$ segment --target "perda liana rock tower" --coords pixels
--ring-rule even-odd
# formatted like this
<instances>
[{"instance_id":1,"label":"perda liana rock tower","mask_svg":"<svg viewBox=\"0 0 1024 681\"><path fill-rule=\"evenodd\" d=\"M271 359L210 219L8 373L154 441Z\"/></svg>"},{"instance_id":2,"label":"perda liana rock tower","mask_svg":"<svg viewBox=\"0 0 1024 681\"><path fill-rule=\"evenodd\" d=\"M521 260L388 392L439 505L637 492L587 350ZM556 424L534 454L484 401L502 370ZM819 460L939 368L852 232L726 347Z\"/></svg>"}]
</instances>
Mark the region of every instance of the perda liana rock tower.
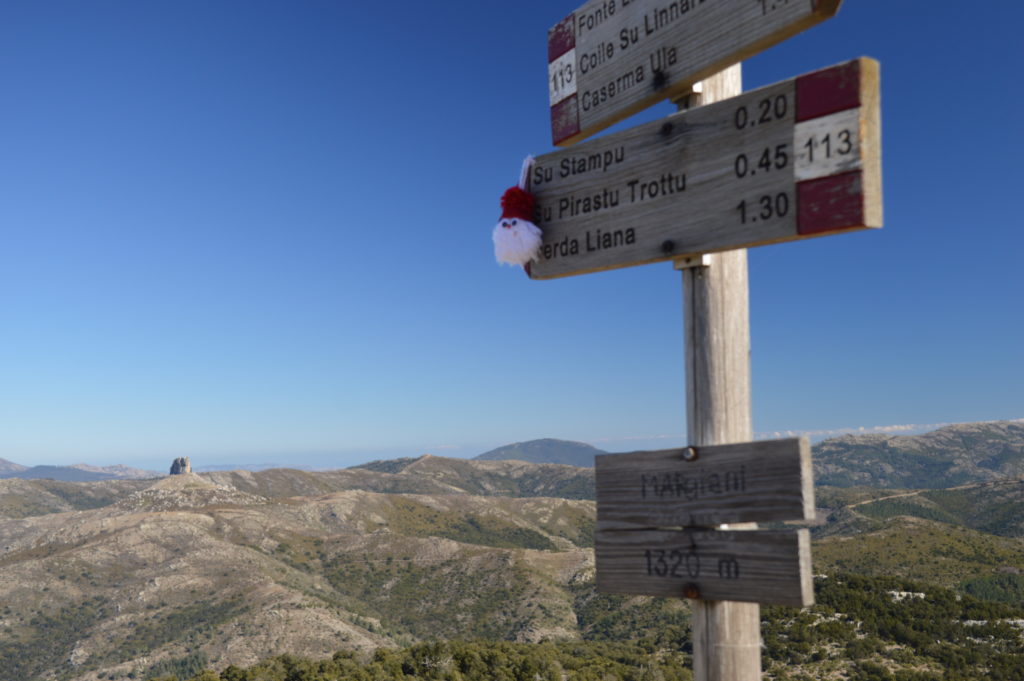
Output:
<instances>
[{"instance_id":1,"label":"perda liana rock tower","mask_svg":"<svg viewBox=\"0 0 1024 681\"><path fill-rule=\"evenodd\" d=\"M190 459L187 457L179 457L174 460L170 469L170 474L173 475L192 473Z\"/></svg>"}]
</instances>

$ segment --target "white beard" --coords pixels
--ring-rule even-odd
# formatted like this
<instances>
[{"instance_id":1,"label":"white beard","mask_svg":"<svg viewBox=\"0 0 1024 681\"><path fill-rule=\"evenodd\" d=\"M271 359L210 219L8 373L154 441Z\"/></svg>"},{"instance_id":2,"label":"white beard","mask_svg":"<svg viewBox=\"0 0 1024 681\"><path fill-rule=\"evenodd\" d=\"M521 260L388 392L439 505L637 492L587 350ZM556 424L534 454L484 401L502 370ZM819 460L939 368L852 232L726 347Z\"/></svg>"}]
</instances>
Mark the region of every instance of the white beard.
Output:
<instances>
[{"instance_id":1,"label":"white beard","mask_svg":"<svg viewBox=\"0 0 1024 681\"><path fill-rule=\"evenodd\" d=\"M541 230L532 223L519 219L506 219L501 220L492 233L496 259L500 263L525 266L531 261L537 259L542 241Z\"/></svg>"}]
</instances>

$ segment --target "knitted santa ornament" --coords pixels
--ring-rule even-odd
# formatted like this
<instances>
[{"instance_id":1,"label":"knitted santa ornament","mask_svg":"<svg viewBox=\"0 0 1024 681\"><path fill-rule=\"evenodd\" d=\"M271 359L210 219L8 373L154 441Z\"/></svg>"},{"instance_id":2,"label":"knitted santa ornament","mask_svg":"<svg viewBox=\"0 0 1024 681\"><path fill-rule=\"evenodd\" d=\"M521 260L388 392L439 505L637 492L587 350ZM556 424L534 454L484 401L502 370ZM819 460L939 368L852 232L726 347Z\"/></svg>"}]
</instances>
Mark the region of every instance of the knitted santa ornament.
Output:
<instances>
[{"instance_id":1,"label":"knitted santa ornament","mask_svg":"<svg viewBox=\"0 0 1024 681\"><path fill-rule=\"evenodd\" d=\"M523 266L529 272L529 262L537 259L542 241L540 229L533 223L535 208L534 196L525 190L528 173L532 158L525 160L519 185L508 189L501 198L502 215L492 234L494 243L495 255L497 262Z\"/></svg>"}]
</instances>

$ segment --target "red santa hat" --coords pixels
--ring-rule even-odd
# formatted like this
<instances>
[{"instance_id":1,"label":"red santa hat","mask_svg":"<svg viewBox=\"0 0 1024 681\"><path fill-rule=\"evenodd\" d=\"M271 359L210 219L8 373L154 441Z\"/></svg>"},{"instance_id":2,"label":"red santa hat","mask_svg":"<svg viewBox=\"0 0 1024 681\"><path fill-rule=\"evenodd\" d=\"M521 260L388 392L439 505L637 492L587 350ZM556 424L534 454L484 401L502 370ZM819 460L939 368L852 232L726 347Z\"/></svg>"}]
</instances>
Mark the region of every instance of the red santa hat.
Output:
<instances>
[{"instance_id":1,"label":"red santa hat","mask_svg":"<svg viewBox=\"0 0 1024 681\"><path fill-rule=\"evenodd\" d=\"M535 200L532 194L517 186L513 186L506 191L501 199L501 206L502 210L501 219L516 218L531 223L534 221L535 209Z\"/></svg>"},{"instance_id":2,"label":"red santa hat","mask_svg":"<svg viewBox=\"0 0 1024 681\"><path fill-rule=\"evenodd\" d=\"M536 208L535 197L527 190L528 182L528 173L532 163L532 157L527 157L523 165L519 184L506 190L501 199L502 215L492 232L496 260L500 263L523 266L529 275L531 261L537 260L542 241L541 231L534 223Z\"/></svg>"}]
</instances>

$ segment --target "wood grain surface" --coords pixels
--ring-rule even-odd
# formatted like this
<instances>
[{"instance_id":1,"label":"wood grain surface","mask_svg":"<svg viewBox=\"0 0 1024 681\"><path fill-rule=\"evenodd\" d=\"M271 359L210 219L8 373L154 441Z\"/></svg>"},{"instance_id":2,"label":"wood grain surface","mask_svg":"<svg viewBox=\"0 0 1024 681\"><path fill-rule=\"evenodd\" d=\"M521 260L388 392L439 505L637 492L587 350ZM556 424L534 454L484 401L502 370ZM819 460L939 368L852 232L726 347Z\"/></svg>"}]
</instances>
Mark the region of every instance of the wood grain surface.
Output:
<instances>
[{"instance_id":1,"label":"wood grain surface","mask_svg":"<svg viewBox=\"0 0 1024 681\"><path fill-rule=\"evenodd\" d=\"M604 528L706 527L728 523L813 519L815 512L810 447L806 438L788 439L699 447L693 449L697 459L688 462L686 449L599 455L595 458L598 524Z\"/></svg>"},{"instance_id":2,"label":"wood grain surface","mask_svg":"<svg viewBox=\"0 0 1024 681\"><path fill-rule=\"evenodd\" d=\"M836 0L590 0L548 31L549 86L553 143L566 146L590 136L616 122L659 101L671 99L686 91L691 85L835 15L841 2Z\"/></svg>"},{"instance_id":3,"label":"wood grain surface","mask_svg":"<svg viewBox=\"0 0 1024 681\"><path fill-rule=\"evenodd\" d=\"M531 278L546 279L668 260L694 254L716 252L882 226L878 63L863 58L782 82L538 157L529 173L529 188L537 200L536 222L544 234L541 254L530 270Z\"/></svg>"},{"instance_id":4,"label":"wood grain surface","mask_svg":"<svg viewBox=\"0 0 1024 681\"><path fill-rule=\"evenodd\" d=\"M786 531L760 530L751 531L683 530L616 531L599 529L596 535L595 551L597 570L597 587L600 592L696 598L702 600L737 601L802 607L813 603L809 531L805 529Z\"/></svg>"}]
</instances>

